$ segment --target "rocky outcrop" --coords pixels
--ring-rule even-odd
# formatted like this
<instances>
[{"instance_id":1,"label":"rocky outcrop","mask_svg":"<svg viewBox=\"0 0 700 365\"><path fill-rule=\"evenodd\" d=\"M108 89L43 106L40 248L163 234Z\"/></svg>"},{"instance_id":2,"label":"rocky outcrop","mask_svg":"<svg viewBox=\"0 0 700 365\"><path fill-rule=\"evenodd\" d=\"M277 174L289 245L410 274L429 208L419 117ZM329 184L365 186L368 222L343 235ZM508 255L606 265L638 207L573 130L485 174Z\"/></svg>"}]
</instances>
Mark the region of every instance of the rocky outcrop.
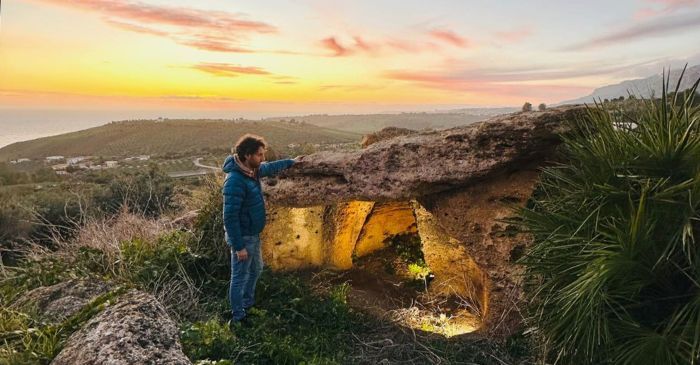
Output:
<instances>
[{"instance_id":1,"label":"rocky outcrop","mask_svg":"<svg viewBox=\"0 0 700 365\"><path fill-rule=\"evenodd\" d=\"M333 152L323 152L307 156L274 185L266 188L267 194L276 205L299 207L330 204L336 202L359 200L379 202L403 200L453 189L485 180L491 174L506 170L512 170L532 161L545 161L559 141L559 134L566 131L568 127L565 121L575 118L583 112L583 107L568 106L541 112L521 113L497 117L467 126L432 132L425 132L383 140L359 151L347 153Z\"/></svg>"},{"instance_id":2,"label":"rocky outcrop","mask_svg":"<svg viewBox=\"0 0 700 365\"><path fill-rule=\"evenodd\" d=\"M366 255L383 247L378 237L385 239L394 234L417 232L421 239L426 262L435 275L430 291L437 295L466 299L482 319L482 331L498 334L510 334L520 324L519 305L522 295L520 276L522 269L515 263L531 240L505 221L513 214L513 208L524 205L531 195L538 178L538 168L551 158L563 132L568 131L568 122L586 112L583 106L566 106L545 111L505 115L472 125L439 131L415 133L379 140L362 150L348 153L326 152L310 155L280 178L275 185L265 187L272 216L263 236L265 258L277 255L272 268L281 269L320 266L341 269L352 267L353 256ZM391 209L380 210L392 204L396 207L410 207L411 213L388 218Z\"/></svg>"},{"instance_id":3,"label":"rocky outcrop","mask_svg":"<svg viewBox=\"0 0 700 365\"><path fill-rule=\"evenodd\" d=\"M53 361L53 365L111 364L192 364L182 351L178 330L175 324L168 316L161 304L149 294L133 290L121 296L115 305L109 307L91 319L78 331L70 336L64 348Z\"/></svg>"},{"instance_id":4,"label":"rocky outcrop","mask_svg":"<svg viewBox=\"0 0 700 365\"><path fill-rule=\"evenodd\" d=\"M13 303L13 307L26 312L36 313L43 320L50 323L58 323L75 314L97 297L108 292L111 288L108 284L98 281L91 281L74 279L51 286L36 288L26 293Z\"/></svg>"},{"instance_id":5,"label":"rocky outcrop","mask_svg":"<svg viewBox=\"0 0 700 365\"><path fill-rule=\"evenodd\" d=\"M399 136L408 135L418 133L414 130L405 128L395 127L387 127L377 132L371 133L364 136L361 142L361 147L367 147L371 145L380 141L392 138Z\"/></svg>"}]
</instances>

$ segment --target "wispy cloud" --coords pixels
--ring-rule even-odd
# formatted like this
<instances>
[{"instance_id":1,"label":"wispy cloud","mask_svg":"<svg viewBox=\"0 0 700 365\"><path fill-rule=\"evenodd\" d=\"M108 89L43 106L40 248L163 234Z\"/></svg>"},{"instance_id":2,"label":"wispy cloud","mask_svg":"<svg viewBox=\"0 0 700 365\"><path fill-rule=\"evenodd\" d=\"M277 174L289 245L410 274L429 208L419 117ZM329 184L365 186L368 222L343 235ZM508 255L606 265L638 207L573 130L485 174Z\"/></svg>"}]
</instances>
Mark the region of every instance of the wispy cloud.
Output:
<instances>
[{"instance_id":1,"label":"wispy cloud","mask_svg":"<svg viewBox=\"0 0 700 365\"><path fill-rule=\"evenodd\" d=\"M695 7L700 5L700 0L646 0L646 3L657 5L656 7L645 7L637 11L633 14L634 19L640 20L648 18L672 13L682 9Z\"/></svg>"},{"instance_id":2,"label":"wispy cloud","mask_svg":"<svg viewBox=\"0 0 700 365\"><path fill-rule=\"evenodd\" d=\"M134 32L148 34L158 36L169 36L168 32L163 31L140 25L116 20L112 19L105 19L104 21L108 24L115 27Z\"/></svg>"},{"instance_id":3,"label":"wispy cloud","mask_svg":"<svg viewBox=\"0 0 700 365\"><path fill-rule=\"evenodd\" d=\"M279 32L276 27L265 22L250 20L241 15L229 12L214 10L203 10L191 8L154 5L136 1L104 0L37 0L45 3L49 3L98 14L108 24L125 30L169 38L180 44L204 50L224 52L250 52L245 44L248 38L255 34L267 34Z\"/></svg>"},{"instance_id":4,"label":"wispy cloud","mask_svg":"<svg viewBox=\"0 0 700 365\"><path fill-rule=\"evenodd\" d=\"M339 57L342 56L346 56L352 53L350 49L340 44L338 40L334 37L329 37L322 40L321 41L322 46L327 49L333 52L333 56Z\"/></svg>"},{"instance_id":5,"label":"wispy cloud","mask_svg":"<svg viewBox=\"0 0 700 365\"><path fill-rule=\"evenodd\" d=\"M320 41L322 47L332 52L331 55L337 57L348 56L359 53L376 54L381 49L381 45L377 43L369 42L362 37L357 35L352 37L352 40L343 42L338 37L332 36L324 39Z\"/></svg>"},{"instance_id":6,"label":"wispy cloud","mask_svg":"<svg viewBox=\"0 0 700 365\"><path fill-rule=\"evenodd\" d=\"M434 29L428 33L431 37L439 41L447 43L460 48L466 48L472 45L472 42L466 38L463 37L450 30L440 29Z\"/></svg>"},{"instance_id":7,"label":"wispy cloud","mask_svg":"<svg viewBox=\"0 0 700 365\"><path fill-rule=\"evenodd\" d=\"M591 88L574 85L550 84L527 84L497 81L497 78L493 80L483 76L464 75L441 72L433 72L402 70L385 72L384 77L391 80L406 82L422 87L444 91L478 95L482 97L496 97L500 100L511 100L519 98L525 99L532 98L547 99L548 101L561 100L567 97L574 97L589 92Z\"/></svg>"},{"instance_id":8,"label":"wispy cloud","mask_svg":"<svg viewBox=\"0 0 700 365\"><path fill-rule=\"evenodd\" d=\"M318 87L319 91L325 91L338 90L348 92L364 91L373 90L377 90L385 88L385 85L356 84L326 84Z\"/></svg>"},{"instance_id":9,"label":"wispy cloud","mask_svg":"<svg viewBox=\"0 0 700 365\"><path fill-rule=\"evenodd\" d=\"M693 29L698 30L700 25L700 11L694 13L657 18L627 27L565 48L563 49L568 51L575 50L580 50L600 47L648 38L649 37L660 36Z\"/></svg>"},{"instance_id":10,"label":"wispy cloud","mask_svg":"<svg viewBox=\"0 0 700 365\"><path fill-rule=\"evenodd\" d=\"M192 66L192 68L201 71L218 76L231 77L235 77L243 75L271 75L271 73L259 67L253 67L239 66L222 63L200 63Z\"/></svg>"},{"instance_id":11,"label":"wispy cloud","mask_svg":"<svg viewBox=\"0 0 700 365\"><path fill-rule=\"evenodd\" d=\"M533 28L530 26L524 26L504 31L496 32L495 36L500 40L507 43L517 43L530 36L533 34Z\"/></svg>"},{"instance_id":12,"label":"wispy cloud","mask_svg":"<svg viewBox=\"0 0 700 365\"><path fill-rule=\"evenodd\" d=\"M361 54L368 54L374 56L382 54L393 54L397 52L413 53L422 52L433 52L441 49L446 46L450 47L467 48L471 47L473 42L450 31L444 30L435 30L425 33L420 33L416 39L392 38L382 38L369 41L364 37L357 35L346 37L331 36L321 40L319 43L321 47L331 52L330 56L338 57L351 56Z\"/></svg>"}]
</instances>

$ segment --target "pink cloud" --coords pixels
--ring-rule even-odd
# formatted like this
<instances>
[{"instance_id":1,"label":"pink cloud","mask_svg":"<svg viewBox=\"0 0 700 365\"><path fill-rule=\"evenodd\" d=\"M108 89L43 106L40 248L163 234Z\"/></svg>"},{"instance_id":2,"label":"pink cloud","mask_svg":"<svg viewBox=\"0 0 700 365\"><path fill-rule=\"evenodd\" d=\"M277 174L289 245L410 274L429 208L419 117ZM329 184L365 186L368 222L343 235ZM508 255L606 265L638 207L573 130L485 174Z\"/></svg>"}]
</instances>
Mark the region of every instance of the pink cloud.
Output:
<instances>
[{"instance_id":1,"label":"pink cloud","mask_svg":"<svg viewBox=\"0 0 700 365\"><path fill-rule=\"evenodd\" d=\"M681 9L694 7L700 4L700 0L646 0L647 3L659 5L662 7L660 8L645 7L640 9L633 14L633 18L637 20L641 20L661 15L669 14Z\"/></svg>"},{"instance_id":2,"label":"pink cloud","mask_svg":"<svg viewBox=\"0 0 700 365\"><path fill-rule=\"evenodd\" d=\"M376 44L366 42L365 40L358 36L354 36L353 39L355 43L355 47L363 51L373 53L371 52L375 52L379 50L380 46Z\"/></svg>"},{"instance_id":3,"label":"pink cloud","mask_svg":"<svg viewBox=\"0 0 700 365\"><path fill-rule=\"evenodd\" d=\"M466 48L471 46L472 42L465 38L460 36L452 31L448 30L436 30L429 31L430 36L440 41L445 42L454 46L462 48Z\"/></svg>"},{"instance_id":4,"label":"pink cloud","mask_svg":"<svg viewBox=\"0 0 700 365\"><path fill-rule=\"evenodd\" d=\"M562 49L565 51L576 51L595 48L632 41L645 39L649 37L666 35L685 31L697 28L700 24L700 14L696 12L660 17L641 22L638 22L629 26L579 43L573 44Z\"/></svg>"},{"instance_id":5,"label":"pink cloud","mask_svg":"<svg viewBox=\"0 0 700 365\"><path fill-rule=\"evenodd\" d=\"M334 56L338 57L342 56L346 56L350 54L351 50L342 45L337 41L335 37L329 37L322 40L321 39L321 43L323 47L332 51Z\"/></svg>"},{"instance_id":6,"label":"pink cloud","mask_svg":"<svg viewBox=\"0 0 700 365\"><path fill-rule=\"evenodd\" d=\"M169 36L169 33L164 31L159 30L131 23L123 22L111 19L105 19L104 21L108 24L118 28L134 32L153 35L160 36Z\"/></svg>"},{"instance_id":7,"label":"pink cloud","mask_svg":"<svg viewBox=\"0 0 700 365\"><path fill-rule=\"evenodd\" d=\"M255 34L268 34L278 32L277 28L264 22L249 20L237 14L223 11L203 10L191 8L154 5L136 1L104 0L36 0L44 2L72 8L101 15L107 24L125 30L170 38L180 44L204 50L224 52L251 52L244 45L244 41L249 37Z\"/></svg>"},{"instance_id":8,"label":"pink cloud","mask_svg":"<svg viewBox=\"0 0 700 365\"><path fill-rule=\"evenodd\" d=\"M576 97L591 91L590 88L574 85L534 84L525 84L503 81L500 77L476 72L456 74L437 72L411 71L386 71L383 76L387 79L411 83L421 87L446 91L473 94L505 101L520 98L537 98L550 101L563 100L569 97Z\"/></svg>"},{"instance_id":9,"label":"pink cloud","mask_svg":"<svg viewBox=\"0 0 700 365\"><path fill-rule=\"evenodd\" d=\"M496 32L495 35L501 40L508 43L515 43L519 42L528 37L532 35L533 31L532 27L528 26L522 27L506 31Z\"/></svg>"},{"instance_id":10,"label":"pink cloud","mask_svg":"<svg viewBox=\"0 0 700 365\"><path fill-rule=\"evenodd\" d=\"M194 69L212 74L217 76L234 77L244 75L271 75L271 73L259 67L252 67L238 66L222 63L200 63L191 67Z\"/></svg>"}]
</instances>

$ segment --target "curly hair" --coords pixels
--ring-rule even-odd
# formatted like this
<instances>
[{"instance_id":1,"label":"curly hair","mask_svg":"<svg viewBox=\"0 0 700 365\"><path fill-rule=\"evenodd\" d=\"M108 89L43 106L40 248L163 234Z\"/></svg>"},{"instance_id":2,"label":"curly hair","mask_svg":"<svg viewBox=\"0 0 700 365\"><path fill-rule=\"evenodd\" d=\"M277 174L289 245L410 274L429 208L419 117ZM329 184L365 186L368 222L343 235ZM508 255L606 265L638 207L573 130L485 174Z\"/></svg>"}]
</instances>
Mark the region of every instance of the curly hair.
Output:
<instances>
[{"instance_id":1,"label":"curly hair","mask_svg":"<svg viewBox=\"0 0 700 365\"><path fill-rule=\"evenodd\" d=\"M232 150L233 153L236 153L241 161L245 161L247 155L255 154L260 147L266 148L267 144L263 138L259 136L251 134L244 134L238 141L235 146Z\"/></svg>"}]
</instances>

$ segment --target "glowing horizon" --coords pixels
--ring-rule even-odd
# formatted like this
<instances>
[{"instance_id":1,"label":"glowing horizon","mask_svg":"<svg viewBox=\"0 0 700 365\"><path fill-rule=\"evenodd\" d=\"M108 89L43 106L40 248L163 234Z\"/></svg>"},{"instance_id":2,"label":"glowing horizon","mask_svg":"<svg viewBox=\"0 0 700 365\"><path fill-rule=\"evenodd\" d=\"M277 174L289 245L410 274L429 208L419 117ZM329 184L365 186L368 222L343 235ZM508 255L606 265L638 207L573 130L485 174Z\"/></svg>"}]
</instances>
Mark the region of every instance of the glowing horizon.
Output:
<instances>
[{"instance_id":1,"label":"glowing horizon","mask_svg":"<svg viewBox=\"0 0 700 365\"><path fill-rule=\"evenodd\" d=\"M550 104L590 94L595 87L660 72L663 67L699 62L700 52L690 46L700 33L700 0L644 0L582 5L542 1L524 3L512 1L491 5L453 0L430 4L415 0L398 5L388 2L271 1L231 3L227 1L19 0L3 4L0 25L0 109L64 109L204 111L234 113L307 113L408 110L464 106L519 106L525 101Z\"/></svg>"}]
</instances>

